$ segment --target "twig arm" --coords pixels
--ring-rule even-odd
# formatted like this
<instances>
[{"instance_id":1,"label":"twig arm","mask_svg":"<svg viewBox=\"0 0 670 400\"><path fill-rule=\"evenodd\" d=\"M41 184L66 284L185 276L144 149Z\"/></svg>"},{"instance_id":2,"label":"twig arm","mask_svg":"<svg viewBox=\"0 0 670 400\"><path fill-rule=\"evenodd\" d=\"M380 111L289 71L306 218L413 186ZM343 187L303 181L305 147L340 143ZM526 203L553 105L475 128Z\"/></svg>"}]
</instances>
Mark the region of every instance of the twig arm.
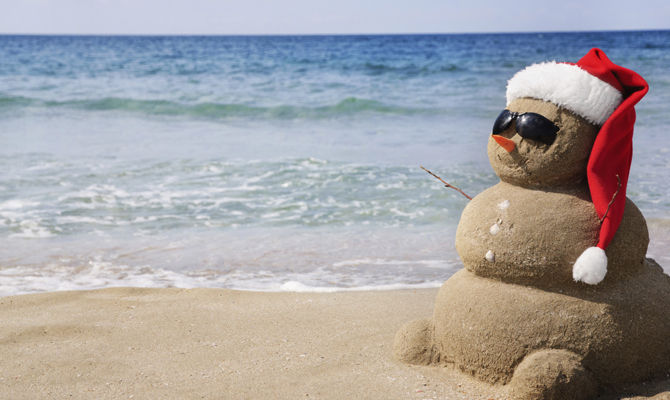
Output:
<instances>
[{"instance_id":1,"label":"twig arm","mask_svg":"<svg viewBox=\"0 0 670 400\"><path fill-rule=\"evenodd\" d=\"M621 187L621 182L620 178L618 174L616 174L617 182L617 188L610 201L608 204L606 211L600 220L601 225L609 212L611 206L615 200L618 194Z\"/></svg>"},{"instance_id":2,"label":"twig arm","mask_svg":"<svg viewBox=\"0 0 670 400\"><path fill-rule=\"evenodd\" d=\"M438 176L429 170L425 168L422 166L419 167L434 177L442 182L447 188L451 188L458 191L460 193L468 199L472 201L472 197L469 196L465 193L459 188L452 185L448 183Z\"/></svg>"}]
</instances>

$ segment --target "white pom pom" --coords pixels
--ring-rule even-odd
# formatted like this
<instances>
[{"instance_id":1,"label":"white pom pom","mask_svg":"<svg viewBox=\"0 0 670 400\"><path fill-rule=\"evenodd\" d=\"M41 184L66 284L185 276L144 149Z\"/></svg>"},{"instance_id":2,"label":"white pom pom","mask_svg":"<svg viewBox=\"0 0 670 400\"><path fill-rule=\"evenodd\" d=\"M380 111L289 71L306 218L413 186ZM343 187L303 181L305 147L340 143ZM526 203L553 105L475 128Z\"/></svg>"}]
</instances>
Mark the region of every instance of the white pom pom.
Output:
<instances>
[{"instance_id":1,"label":"white pom pom","mask_svg":"<svg viewBox=\"0 0 670 400\"><path fill-rule=\"evenodd\" d=\"M598 247L588 247L577 259L573 267L573 279L576 281L580 281L592 285L600 283L604 278L607 272L607 264L608 262L606 254L604 250Z\"/></svg>"}]
</instances>

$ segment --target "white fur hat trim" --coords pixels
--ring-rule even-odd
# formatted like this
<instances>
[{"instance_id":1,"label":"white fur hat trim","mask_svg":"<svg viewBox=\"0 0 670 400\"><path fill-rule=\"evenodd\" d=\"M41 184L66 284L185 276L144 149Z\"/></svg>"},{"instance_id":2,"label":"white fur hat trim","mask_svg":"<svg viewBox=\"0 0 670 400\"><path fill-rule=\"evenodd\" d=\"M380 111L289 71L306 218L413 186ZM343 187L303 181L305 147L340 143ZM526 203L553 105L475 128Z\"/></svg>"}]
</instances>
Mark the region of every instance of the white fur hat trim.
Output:
<instances>
[{"instance_id":1,"label":"white fur hat trim","mask_svg":"<svg viewBox=\"0 0 670 400\"><path fill-rule=\"evenodd\" d=\"M508 82L506 96L508 105L515 99L526 97L534 98L550 102L569 110L581 116L593 124L602 125L621 102L623 96L615 87L591 74L576 65L553 62L545 62L531 65L515 74Z\"/></svg>"},{"instance_id":2,"label":"white fur hat trim","mask_svg":"<svg viewBox=\"0 0 670 400\"><path fill-rule=\"evenodd\" d=\"M608 260L605 251L598 247L589 247L580 255L573 266L573 279L576 281L580 281L592 285L600 283L604 278L607 272L607 266Z\"/></svg>"}]
</instances>

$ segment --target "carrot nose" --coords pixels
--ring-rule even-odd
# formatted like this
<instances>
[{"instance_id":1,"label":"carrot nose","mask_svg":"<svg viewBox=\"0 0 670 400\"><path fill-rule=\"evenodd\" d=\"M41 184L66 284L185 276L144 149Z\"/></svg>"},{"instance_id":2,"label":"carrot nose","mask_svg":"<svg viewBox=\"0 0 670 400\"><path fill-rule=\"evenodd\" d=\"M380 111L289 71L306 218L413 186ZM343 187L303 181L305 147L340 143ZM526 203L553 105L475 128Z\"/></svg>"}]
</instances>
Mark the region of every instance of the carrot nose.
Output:
<instances>
[{"instance_id":1,"label":"carrot nose","mask_svg":"<svg viewBox=\"0 0 670 400\"><path fill-rule=\"evenodd\" d=\"M515 148L515 144L512 140L499 135L492 135L493 139L504 149L509 153L511 153Z\"/></svg>"}]
</instances>

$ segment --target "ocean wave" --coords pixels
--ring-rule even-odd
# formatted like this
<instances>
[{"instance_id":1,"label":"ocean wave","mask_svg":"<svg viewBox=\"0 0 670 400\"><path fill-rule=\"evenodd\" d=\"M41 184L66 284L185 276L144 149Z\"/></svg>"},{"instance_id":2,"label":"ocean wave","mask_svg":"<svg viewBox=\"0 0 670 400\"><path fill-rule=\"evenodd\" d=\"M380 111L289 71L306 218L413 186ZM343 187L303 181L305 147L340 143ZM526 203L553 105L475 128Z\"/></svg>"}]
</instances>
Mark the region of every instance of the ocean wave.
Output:
<instances>
[{"instance_id":1,"label":"ocean wave","mask_svg":"<svg viewBox=\"0 0 670 400\"><path fill-rule=\"evenodd\" d=\"M381 290L435 287L463 267L455 253L444 246L454 239L443 230L369 229L320 230L274 228L227 231L215 229L182 231L178 233L141 236L122 234L113 235L83 234L71 239L53 237L45 244L14 237L6 238L0 247L0 296L44 291L93 289L114 286L170 287L193 288L200 287L263 291L328 292L363 290Z\"/></svg>"},{"instance_id":2,"label":"ocean wave","mask_svg":"<svg viewBox=\"0 0 670 400\"><path fill-rule=\"evenodd\" d=\"M387 64L383 63L367 62L360 67L367 73L371 75L392 74L399 74L406 77L418 77L435 74L466 71L464 67L454 64L432 65L420 65L416 64L398 65Z\"/></svg>"},{"instance_id":3,"label":"ocean wave","mask_svg":"<svg viewBox=\"0 0 670 400\"><path fill-rule=\"evenodd\" d=\"M352 97L345 98L333 104L312 107L293 105L259 106L244 104L208 102L198 103L183 103L167 100L153 100L116 97L107 97L95 99L79 99L56 101L20 96L0 95L0 111L19 108L30 107L57 109L61 108L90 111L114 111L136 113L148 115L181 116L212 119L245 118L290 119L323 119L353 116L359 114L384 114L399 115L436 114L441 113L439 109L411 107L405 107L386 103L375 100Z\"/></svg>"},{"instance_id":4,"label":"ocean wave","mask_svg":"<svg viewBox=\"0 0 670 400\"><path fill-rule=\"evenodd\" d=\"M48 159L36 158L13 158L5 161L23 172L5 181L14 193L0 198L0 234L41 239L48 233L53 236L67 236L99 230L106 232L129 231L157 234L161 232L192 228L272 227L373 225L386 227L434 224L439 221L448 225L456 223L458 214L465 204L460 196L445 190L417 168L353 164L309 158L298 158L273 161L175 160L171 162L124 162L106 161L94 174L90 174L88 165L72 165L63 169L63 163ZM482 180L468 168L450 170L450 178L477 191L491 183L491 175ZM51 181L36 180L42 176L49 176Z\"/></svg>"},{"instance_id":5,"label":"ocean wave","mask_svg":"<svg viewBox=\"0 0 670 400\"><path fill-rule=\"evenodd\" d=\"M300 274L292 274L285 271L263 271L255 272L202 270L198 271L177 271L163 268L147 266L133 266L98 260L92 260L85 264L73 266L53 263L45 266L16 266L0 269L0 297L49 291L78 290L91 290L112 287L189 288L222 288L236 290L272 292L300 292L323 293L358 291L377 291L411 289L437 288L443 283L442 276L415 282L404 282L388 277L378 277L381 282L371 279L362 279L347 285L336 285L329 281L329 276L317 271L311 271ZM454 270L446 270L444 275L450 276Z\"/></svg>"}]
</instances>

